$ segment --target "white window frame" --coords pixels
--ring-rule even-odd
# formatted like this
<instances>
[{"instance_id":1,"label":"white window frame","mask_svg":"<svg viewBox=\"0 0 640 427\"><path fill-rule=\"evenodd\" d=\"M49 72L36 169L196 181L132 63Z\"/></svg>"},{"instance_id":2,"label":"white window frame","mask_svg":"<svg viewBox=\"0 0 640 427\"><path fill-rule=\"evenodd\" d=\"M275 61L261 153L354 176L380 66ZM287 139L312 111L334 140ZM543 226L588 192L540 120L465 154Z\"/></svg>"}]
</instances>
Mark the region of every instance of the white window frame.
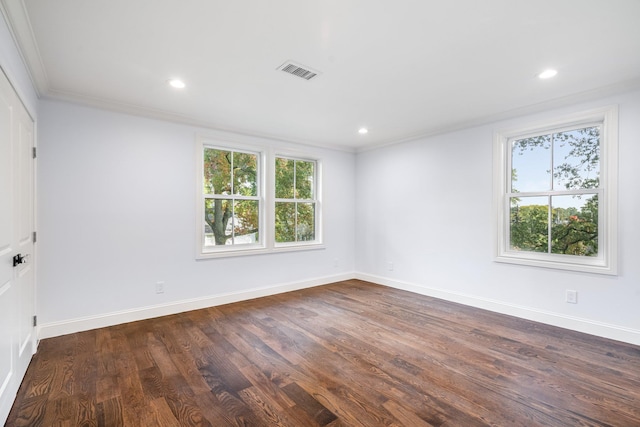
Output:
<instances>
[{"instance_id":1,"label":"white window frame","mask_svg":"<svg viewBox=\"0 0 640 427\"><path fill-rule=\"evenodd\" d=\"M273 147L250 144L213 136L196 135L196 180L196 211L195 232L196 260L201 260L224 257L232 257L281 252L324 249L323 239L322 206L322 159L305 151L279 150ZM254 244L205 246L204 235L204 210L206 197L203 193L204 183L204 148L210 148L238 152L254 153L258 155L258 165L259 223L260 242ZM314 241L275 243L275 157L283 157L297 160L314 161L316 165L315 175L316 231ZM237 199L243 198L233 196Z\"/></svg>"},{"instance_id":2,"label":"white window frame","mask_svg":"<svg viewBox=\"0 0 640 427\"><path fill-rule=\"evenodd\" d=\"M265 225L265 212L268 208L265 199L266 190L265 169L265 152L260 147L241 145L222 140L197 137L197 151L196 159L197 163L197 181L196 232L197 258L207 258L225 256L234 256L240 254L249 255L264 252L267 248L268 231ZM205 224L204 216L205 200L212 198L219 198L239 200L257 200L259 212L259 242L252 244L241 244L210 246L205 245L205 237L203 232ZM236 152L253 154L257 155L257 193L257 197L246 197L235 195L207 195L203 194L204 182L204 152L205 148Z\"/></svg>"},{"instance_id":3,"label":"white window frame","mask_svg":"<svg viewBox=\"0 0 640 427\"><path fill-rule=\"evenodd\" d=\"M498 130L494 135L494 157L493 161L494 179L494 208L496 236L494 247L495 261L499 262L575 271L613 275L617 275L617 203L618 169L618 109L616 105L559 118L555 120L519 128ZM599 208L598 212L599 220L598 229L599 237L598 256L592 257L510 250L509 243L510 223L511 141L534 136L553 133L564 130L591 126L595 124L601 125L600 146L600 188L587 191L598 194Z\"/></svg>"},{"instance_id":4,"label":"white window frame","mask_svg":"<svg viewBox=\"0 0 640 427\"><path fill-rule=\"evenodd\" d=\"M274 170L271 175L273 178L273 187L271 193L273 197L273 208L269 210L273 214L272 230L274 249L279 250L312 248L323 245L322 236L322 187L321 183L322 169L322 163L320 159L310 156L306 156L296 153L276 152L271 160L271 163ZM275 241L275 202L300 203L313 202L315 206L315 240L310 241L278 242ZM276 186L275 183L275 162L277 158L284 158L290 160L311 162L315 162L314 175L314 199L284 199L276 198L275 193Z\"/></svg>"}]
</instances>

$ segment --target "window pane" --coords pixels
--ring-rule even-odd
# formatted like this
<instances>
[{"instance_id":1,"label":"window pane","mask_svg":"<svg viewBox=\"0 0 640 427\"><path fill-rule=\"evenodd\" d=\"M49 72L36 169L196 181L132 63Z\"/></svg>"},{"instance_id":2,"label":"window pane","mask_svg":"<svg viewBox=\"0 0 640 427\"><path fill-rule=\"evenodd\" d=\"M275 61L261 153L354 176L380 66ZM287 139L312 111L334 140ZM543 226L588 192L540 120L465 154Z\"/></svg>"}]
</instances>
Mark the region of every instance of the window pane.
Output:
<instances>
[{"instance_id":1,"label":"window pane","mask_svg":"<svg viewBox=\"0 0 640 427\"><path fill-rule=\"evenodd\" d=\"M551 253L586 256L598 256L598 195L567 196L552 196L552 242Z\"/></svg>"},{"instance_id":2,"label":"window pane","mask_svg":"<svg viewBox=\"0 0 640 427\"><path fill-rule=\"evenodd\" d=\"M599 188L600 154L600 136L599 127L588 127L554 134L554 190L563 190L593 188Z\"/></svg>"},{"instance_id":3,"label":"window pane","mask_svg":"<svg viewBox=\"0 0 640 427\"><path fill-rule=\"evenodd\" d=\"M231 190L231 175L230 171L231 163L231 157L232 153L229 151L204 148L204 194L230 194Z\"/></svg>"},{"instance_id":4,"label":"window pane","mask_svg":"<svg viewBox=\"0 0 640 427\"><path fill-rule=\"evenodd\" d=\"M229 199L205 199L205 224L204 228L205 238L205 245L220 245L231 244L232 230L231 226L232 208L232 201Z\"/></svg>"},{"instance_id":5,"label":"window pane","mask_svg":"<svg viewBox=\"0 0 640 427\"><path fill-rule=\"evenodd\" d=\"M303 161L296 161L295 169L296 179L296 198L303 199L313 199L314 181L314 170L315 162Z\"/></svg>"},{"instance_id":6,"label":"window pane","mask_svg":"<svg viewBox=\"0 0 640 427\"><path fill-rule=\"evenodd\" d=\"M277 202L275 208L275 214L276 218L275 223L275 234L276 242L294 242L296 239L295 228L296 204L292 202Z\"/></svg>"},{"instance_id":7,"label":"window pane","mask_svg":"<svg viewBox=\"0 0 640 427\"><path fill-rule=\"evenodd\" d=\"M537 252L548 252L548 217L549 209L547 197L523 197L519 198L511 198L510 227L510 250Z\"/></svg>"},{"instance_id":8,"label":"window pane","mask_svg":"<svg viewBox=\"0 0 640 427\"><path fill-rule=\"evenodd\" d=\"M512 153L511 186L513 192L545 191L550 189L551 181L550 177L551 161L551 135L543 135L530 138L516 140L512 142Z\"/></svg>"},{"instance_id":9,"label":"window pane","mask_svg":"<svg viewBox=\"0 0 640 427\"><path fill-rule=\"evenodd\" d=\"M294 160L282 158L276 158L275 184L276 188L276 198L294 198L294 178L295 164Z\"/></svg>"},{"instance_id":10,"label":"window pane","mask_svg":"<svg viewBox=\"0 0 640 427\"><path fill-rule=\"evenodd\" d=\"M297 241L311 241L315 240L315 203L297 203L297 226L296 233Z\"/></svg>"},{"instance_id":11,"label":"window pane","mask_svg":"<svg viewBox=\"0 0 640 427\"><path fill-rule=\"evenodd\" d=\"M234 208L233 231L234 235L233 242L235 244L240 244L255 243L259 241L258 235L259 227L259 202L255 200L242 200L234 202Z\"/></svg>"},{"instance_id":12,"label":"window pane","mask_svg":"<svg viewBox=\"0 0 640 427\"><path fill-rule=\"evenodd\" d=\"M257 196L257 192L258 188L257 183L257 155L255 154L235 152L233 154L233 194L245 196Z\"/></svg>"}]
</instances>

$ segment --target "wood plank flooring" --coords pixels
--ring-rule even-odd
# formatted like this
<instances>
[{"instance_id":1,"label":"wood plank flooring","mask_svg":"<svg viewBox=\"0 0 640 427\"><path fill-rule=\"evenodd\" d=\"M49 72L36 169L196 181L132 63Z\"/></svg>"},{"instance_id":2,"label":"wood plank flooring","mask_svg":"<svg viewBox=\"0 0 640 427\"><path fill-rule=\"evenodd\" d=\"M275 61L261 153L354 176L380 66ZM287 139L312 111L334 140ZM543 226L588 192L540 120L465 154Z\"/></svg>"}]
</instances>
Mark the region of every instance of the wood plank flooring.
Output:
<instances>
[{"instance_id":1,"label":"wood plank flooring","mask_svg":"<svg viewBox=\"0 0 640 427\"><path fill-rule=\"evenodd\" d=\"M6 426L363 426L640 426L640 347L599 338L354 280L270 297L43 340L25 378Z\"/></svg>"}]
</instances>

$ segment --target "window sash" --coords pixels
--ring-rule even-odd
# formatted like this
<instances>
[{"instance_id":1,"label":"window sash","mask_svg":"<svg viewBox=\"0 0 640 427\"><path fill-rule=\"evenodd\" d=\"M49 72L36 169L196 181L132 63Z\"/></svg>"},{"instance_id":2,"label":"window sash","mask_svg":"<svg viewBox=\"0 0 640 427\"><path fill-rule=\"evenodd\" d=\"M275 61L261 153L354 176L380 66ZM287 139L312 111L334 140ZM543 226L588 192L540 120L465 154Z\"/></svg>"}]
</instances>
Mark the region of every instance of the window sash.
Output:
<instances>
[{"instance_id":1,"label":"window sash","mask_svg":"<svg viewBox=\"0 0 640 427\"><path fill-rule=\"evenodd\" d=\"M276 224L275 207L277 204L290 203L294 205L294 240L278 241L277 230L274 229L274 246L278 248L293 246L312 245L320 243L319 233L320 231L319 224L319 202L318 198L319 190L318 182L319 170L319 162L313 159L294 157L283 155L275 155L273 164L276 169L278 160L294 161L293 179L292 188L293 190L292 197L274 197L274 228L277 228ZM298 175L296 167L298 162L313 163L313 184L311 190L312 198L298 198L297 193L297 183ZM314 240L300 240L298 232L298 204L313 204L313 223ZM274 196L277 193L278 179L277 173L274 173Z\"/></svg>"},{"instance_id":2,"label":"window sash","mask_svg":"<svg viewBox=\"0 0 640 427\"><path fill-rule=\"evenodd\" d=\"M215 254L227 253L231 254L246 251L263 249L265 245L265 225L264 214L265 204L263 196L264 192L264 181L263 170L264 156L261 151L236 147L229 147L200 141L199 148L200 155L198 161L199 162L201 195L198 209L199 221L199 257ZM205 154L207 150L215 150L231 154L228 177L230 188L229 192L211 193L206 191L205 181ZM207 223L205 219L207 200L228 200L231 204L232 214L227 223L224 231L228 238L224 244L208 243L206 228ZM255 195L246 195L238 194L235 188L237 177L234 173L234 162L238 154L252 155L256 157L255 174ZM257 240L248 242L237 241L246 235L237 235L237 216L235 212L237 202L243 201L256 202L257 206ZM231 234L226 234L229 228Z\"/></svg>"},{"instance_id":3,"label":"window sash","mask_svg":"<svg viewBox=\"0 0 640 427\"><path fill-rule=\"evenodd\" d=\"M550 191L545 192L517 193L506 193L504 206L505 208L504 217L509 219L505 223L506 228L505 233L506 240L505 251L512 254L520 254L524 253L531 254L547 254L556 257L564 254L553 253L552 248L553 241L552 237L553 229L553 212L554 206L552 201L555 196L594 195L598 196L598 201L602 200L604 193L601 189L588 189L583 190L554 192ZM524 251L512 249L511 234L512 236L511 211L510 199L519 197L546 197L548 209L547 216L547 252L542 252ZM602 248L604 243L602 230L604 226L604 220L602 215L598 215L598 222L597 226L598 234L598 248ZM565 255L576 258L575 263L581 264L580 258L588 258L589 260L598 259L603 259L603 254L600 249L597 256ZM585 261L588 265L591 262Z\"/></svg>"},{"instance_id":4,"label":"window sash","mask_svg":"<svg viewBox=\"0 0 640 427\"><path fill-rule=\"evenodd\" d=\"M554 171L557 166L554 162L556 146L555 142L556 135L586 128L602 128L602 122L592 122L594 123L562 127L554 130L535 133L525 136L519 135L508 138L505 147L507 151L507 163L506 167L509 172L505 174L507 191L505 199L505 218L510 218L506 223L507 230L506 237L506 252L533 252L525 250L515 250L511 241L513 227L510 219L511 213L511 198L529 198L538 197L547 199L547 219L546 223L547 233L547 252L535 252L556 255L552 252L553 212L554 207L552 203L553 196L577 196L591 194L596 194L602 198L602 183L600 179L598 188L586 188L566 190L555 189ZM512 174L514 170L513 162L515 142L531 138L543 137L550 136L548 157L549 163L549 190L543 191L513 191L514 178ZM597 229L602 231L603 219L600 215L598 219ZM601 133L598 139L599 151L603 144L603 137ZM602 233L598 233L598 247L601 247L602 239ZM603 256L600 252L596 258Z\"/></svg>"}]
</instances>

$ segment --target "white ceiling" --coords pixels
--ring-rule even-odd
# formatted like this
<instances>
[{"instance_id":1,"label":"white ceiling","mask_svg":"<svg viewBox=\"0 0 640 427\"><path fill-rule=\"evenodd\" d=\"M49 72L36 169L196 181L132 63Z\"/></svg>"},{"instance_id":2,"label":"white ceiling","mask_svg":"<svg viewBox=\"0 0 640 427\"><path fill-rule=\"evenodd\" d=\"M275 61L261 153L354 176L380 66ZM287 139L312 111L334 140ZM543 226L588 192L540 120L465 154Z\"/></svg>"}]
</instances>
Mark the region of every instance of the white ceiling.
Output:
<instances>
[{"instance_id":1,"label":"white ceiling","mask_svg":"<svg viewBox=\"0 0 640 427\"><path fill-rule=\"evenodd\" d=\"M640 87L640 0L313 0L0 0L40 95L188 123L302 143L358 150L549 108L567 102ZM288 59L322 72L309 82L275 69ZM539 80L535 75L550 66L560 72L553 80ZM175 90L165 83L176 76L186 81L187 89ZM364 125L370 130L366 136L356 132Z\"/></svg>"}]
</instances>

